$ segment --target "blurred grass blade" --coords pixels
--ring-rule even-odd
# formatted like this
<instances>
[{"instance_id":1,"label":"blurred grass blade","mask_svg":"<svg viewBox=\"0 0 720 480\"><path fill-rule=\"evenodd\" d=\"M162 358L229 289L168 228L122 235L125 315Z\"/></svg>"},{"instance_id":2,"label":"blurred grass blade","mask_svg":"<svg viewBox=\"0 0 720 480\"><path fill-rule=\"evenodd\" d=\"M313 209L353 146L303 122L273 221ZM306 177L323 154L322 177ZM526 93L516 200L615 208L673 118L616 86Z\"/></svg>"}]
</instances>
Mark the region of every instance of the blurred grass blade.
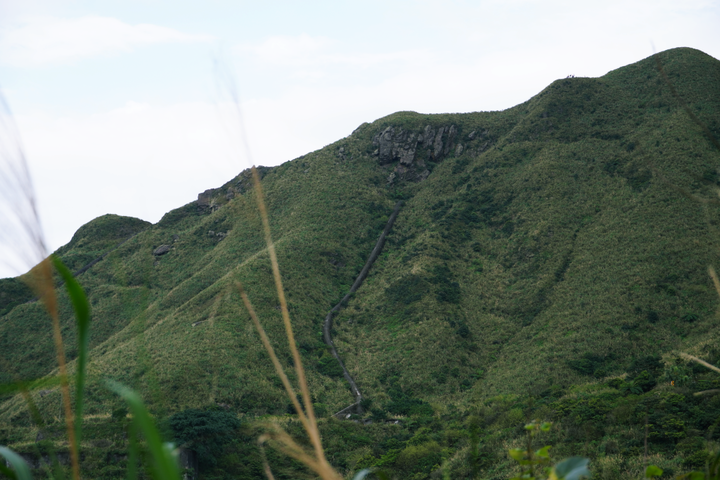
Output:
<instances>
[{"instance_id":1,"label":"blurred grass blade","mask_svg":"<svg viewBox=\"0 0 720 480\"><path fill-rule=\"evenodd\" d=\"M78 349L78 357L76 371L75 427L76 437L76 441L79 447L81 440L81 433L85 378L88 355L89 343L90 309L88 301L84 291L70 271L56 255L50 255L53 265L64 281L67 290L72 302L76 317Z\"/></svg>"},{"instance_id":2,"label":"blurred grass blade","mask_svg":"<svg viewBox=\"0 0 720 480\"><path fill-rule=\"evenodd\" d=\"M376 471L375 474L380 480L390 480L390 478L387 473L386 473L383 471Z\"/></svg>"},{"instance_id":3,"label":"blurred grass blade","mask_svg":"<svg viewBox=\"0 0 720 480\"><path fill-rule=\"evenodd\" d=\"M26 403L33 423L41 430L47 426L38 407L24 384L25 383L33 384L36 388L40 386L47 386L47 383L56 384L60 384L60 377L48 377L44 379L38 379L41 381L15 382L19 387L19 391ZM49 454L51 461L51 465L45 464L45 469L48 473L48 477L57 480L65 480L65 475L64 470L60 464L53 444L49 443L45 445L47 454ZM36 443L35 447L39 456L42 456L39 448L39 444ZM54 380L54 382L44 382L41 380Z\"/></svg>"},{"instance_id":4,"label":"blurred grass blade","mask_svg":"<svg viewBox=\"0 0 720 480\"><path fill-rule=\"evenodd\" d=\"M693 361L702 365L713 371L720 373L720 368L717 367L695 356L682 352L680 352L679 355L688 360Z\"/></svg>"},{"instance_id":5,"label":"blurred grass blade","mask_svg":"<svg viewBox=\"0 0 720 480\"><path fill-rule=\"evenodd\" d=\"M269 439L269 435L261 435L258 440L258 445L260 450L261 456L263 462L263 466L264 472L268 480L275 480L274 476L270 467L266 456L264 444L267 439Z\"/></svg>"},{"instance_id":6,"label":"blurred grass blade","mask_svg":"<svg viewBox=\"0 0 720 480\"><path fill-rule=\"evenodd\" d=\"M10 108L0 89L0 226L0 263L16 273L24 273L45 259L47 254L42 227L37 206L37 200L19 132Z\"/></svg>"},{"instance_id":7,"label":"blurred grass blade","mask_svg":"<svg viewBox=\"0 0 720 480\"><path fill-rule=\"evenodd\" d=\"M21 480L31 480L30 470L26 462L18 454L6 447L0 447L0 456L4 457L9 462L12 467L12 471L3 465L0 472L12 479Z\"/></svg>"},{"instance_id":8,"label":"blurred grass blade","mask_svg":"<svg viewBox=\"0 0 720 480\"><path fill-rule=\"evenodd\" d=\"M110 379L107 383L109 389L124 399L127 403L131 411L136 429L142 432L146 440L150 455L152 470L152 476L157 480L178 480L180 477L180 471L177 462L169 445L163 444L159 433L152 419L144 405L139 395L134 391Z\"/></svg>"},{"instance_id":9,"label":"blurred grass blade","mask_svg":"<svg viewBox=\"0 0 720 480\"><path fill-rule=\"evenodd\" d=\"M5 466L4 462L0 461L0 475L3 475L13 480L17 478L14 471L8 467Z\"/></svg>"},{"instance_id":10,"label":"blurred grass blade","mask_svg":"<svg viewBox=\"0 0 720 480\"><path fill-rule=\"evenodd\" d=\"M129 448L128 461L126 475L127 480L136 480L138 477L137 467L139 456L138 452L137 431L135 423L131 422L129 426L128 436Z\"/></svg>"},{"instance_id":11,"label":"blurred grass blade","mask_svg":"<svg viewBox=\"0 0 720 480\"><path fill-rule=\"evenodd\" d=\"M650 465L646 468L645 472L645 476L646 478L659 477L663 475L663 470L660 468L654 465Z\"/></svg>"},{"instance_id":12,"label":"blurred grass blade","mask_svg":"<svg viewBox=\"0 0 720 480\"><path fill-rule=\"evenodd\" d=\"M61 378L58 376L53 376L51 377L43 377L33 380L9 382L10 383L0 384L0 395L9 394L21 393L24 391L31 391L43 388L58 386L61 382Z\"/></svg>"}]
</instances>

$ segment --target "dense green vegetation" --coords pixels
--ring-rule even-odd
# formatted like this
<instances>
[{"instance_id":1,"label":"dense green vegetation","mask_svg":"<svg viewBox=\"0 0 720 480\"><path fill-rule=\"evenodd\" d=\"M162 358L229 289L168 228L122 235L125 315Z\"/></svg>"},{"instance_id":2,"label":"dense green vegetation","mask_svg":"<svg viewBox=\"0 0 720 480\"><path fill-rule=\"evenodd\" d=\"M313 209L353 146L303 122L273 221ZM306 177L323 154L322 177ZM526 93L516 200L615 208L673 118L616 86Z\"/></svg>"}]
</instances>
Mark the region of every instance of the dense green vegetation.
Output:
<instances>
[{"instance_id":1,"label":"dense green vegetation","mask_svg":"<svg viewBox=\"0 0 720 480\"><path fill-rule=\"evenodd\" d=\"M553 422L553 429L536 433L555 459L585 455L596 478L640 478L647 459L662 468L666 479L701 466L719 441L720 395L695 393L720 388L720 376L677 355L686 351L715 364L720 363L716 310L719 299L706 272L708 265L718 265L720 154L680 107L657 70L653 57L596 78L569 78L556 81L527 102L501 112L433 115L400 112L361 126L349 136L318 151L262 172L265 196L298 345L303 356L328 458L344 475L374 465L400 478L507 478L519 470L507 450L525 445L525 424L534 419ZM304 435L235 289L235 279L243 283L282 361L291 362L249 175L245 172L200 200L168 213L157 225L108 214L87 224L57 253L74 272L98 260L76 277L87 293L93 313L85 404L84 463L93 478L120 478L127 462L127 425L119 398L105 387L108 377L140 392L153 416L165 419L179 441L191 442L192 428L172 426L175 420L192 417L220 443L201 465L202 478L261 478L262 464L256 441L266 421L277 420L295 437ZM0 280L0 384L47 375L57 367L47 313L18 280ZM716 136L720 136L720 62L694 49L675 49L659 55L668 77L691 110ZM59 390L51 387L31 393L47 426L39 433L21 396L0 395L0 443L32 455L48 441L65 450ZM322 317L343 297L358 274L398 199L406 200L383 251L364 284L335 319L334 342L366 399L365 416L339 420L331 416L352 402L352 395L322 341ZM60 309L68 359L78 356L70 300L61 294ZM267 454L276 478L296 478L305 468L270 449ZM410 145L414 150L412 163L400 154ZM392 127L389 144L380 137Z\"/></svg>"}]
</instances>

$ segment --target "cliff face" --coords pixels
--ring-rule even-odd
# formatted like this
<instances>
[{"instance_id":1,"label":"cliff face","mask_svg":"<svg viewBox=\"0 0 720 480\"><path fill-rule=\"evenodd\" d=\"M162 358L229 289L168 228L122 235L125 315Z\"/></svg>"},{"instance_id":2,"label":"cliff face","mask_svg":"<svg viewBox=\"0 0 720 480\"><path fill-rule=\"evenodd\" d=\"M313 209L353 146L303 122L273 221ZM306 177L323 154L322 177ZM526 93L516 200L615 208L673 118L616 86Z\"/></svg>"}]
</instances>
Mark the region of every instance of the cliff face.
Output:
<instances>
[{"instance_id":1,"label":"cliff face","mask_svg":"<svg viewBox=\"0 0 720 480\"><path fill-rule=\"evenodd\" d=\"M382 253L364 284L335 319L334 342L347 367L371 405L367 410L377 424L393 414L413 418L447 417L461 425L471 410L480 408L482 428L495 433L522 423L527 415L551 416L568 427L559 442L581 442L579 395L599 395L591 421L593 442L621 437L633 429L640 412L633 403L623 428L616 409L628 396L620 387L645 372L647 378L640 403L664 394L677 349L718 361L715 308L719 299L707 275L707 265L720 265L717 229L720 154L685 113L650 58L597 78L559 79L527 102L502 112L432 115L400 112L359 127L354 133L320 150L273 168L260 169L273 233L295 328L319 411L328 417L354 400L321 339L323 316L349 291L398 199L405 202ZM223 186L200 193L197 201L166 214L157 225L134 224L123 234L85 243L76 239L58 252L66 260L104 257L78 277L94 307L88 413L105 413L115 401L102 387L103 378L114 378L142 391L154 409L165 412L220 404L247 416L285 413L288 402L233 287L241 279L283 359L289 360L248 170ZM14 367L0 372L0 382L45 375L55 367L51 333L39 304L26 302L5 310L0 319L0 354ZM659 54L667 76L690 110L716 135L720 134L720 62L692 49L677 49ZM691 390L677 391L689 406L678 415L685 426L679 438L659 429L654 441L660 450L710 426L693 414ZM363 454L378 459L394 448L381 443L394 434L378 430L378 447L350 446L338 455L350 470ZM20 427L28 421L20 398L0 397L0 422ZM67 299L62 298L68 356L73 357L74 332ZM459 456L465 444L432 438L432 442ZM716 381L696 371L686 390ZM40 409L52 409L52 395L37 399ZM619 440L618 453L635 455Z\"/></svg>"}]
</instances>

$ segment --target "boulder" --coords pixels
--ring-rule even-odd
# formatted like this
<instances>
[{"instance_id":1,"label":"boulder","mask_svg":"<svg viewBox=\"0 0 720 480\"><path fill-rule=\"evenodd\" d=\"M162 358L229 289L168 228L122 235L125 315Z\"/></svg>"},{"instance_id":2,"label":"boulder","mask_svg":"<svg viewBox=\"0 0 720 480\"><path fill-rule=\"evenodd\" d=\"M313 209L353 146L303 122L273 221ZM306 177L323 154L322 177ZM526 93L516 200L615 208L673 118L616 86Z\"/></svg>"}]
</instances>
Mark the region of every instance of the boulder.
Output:
<instances>
[{"instance_id":1,"label":"boulder","mask_svg":"<svg viewBox=\"0 0 720 480\"><path fill-rule=\"evenodd\" d=\"M154 250L153 253L154 256L160 256L164 255L169 252L172 248L172 246L168 245L161 245Z\"/></svg>"}]
</instances>

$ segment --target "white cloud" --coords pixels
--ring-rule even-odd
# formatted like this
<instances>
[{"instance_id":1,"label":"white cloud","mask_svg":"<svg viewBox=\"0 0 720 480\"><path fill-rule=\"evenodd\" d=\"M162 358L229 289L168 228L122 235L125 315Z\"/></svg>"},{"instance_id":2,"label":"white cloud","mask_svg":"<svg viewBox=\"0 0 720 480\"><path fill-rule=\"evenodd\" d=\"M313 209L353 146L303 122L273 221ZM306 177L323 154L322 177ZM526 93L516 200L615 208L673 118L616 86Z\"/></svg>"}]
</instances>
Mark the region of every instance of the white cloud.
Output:
<instances>
[{"instance_id":1,"label":"white cloud","mask_svg":"<svg viewBox=\"0 0 720 480\"><path fill-rule=\"evenodd\" d=\"M587 6L568 0L490 0L486 2L423 0L410 9L398 9L397 28L385 29L376 43L332 29L316 30L310 24L306 34L257 37L284 27L275 23L228 38L241 65L244 120L255 164L274 165L314 150L347 135L360 124L402 109L427 113L501 109L529 99L555 79L569 75L596 76L652 54L651 40L658 51L684 45L699 48L718 58L720 52L716 27L718 14L717 1L689 0L683 4L667 0L612 0ZM158 84L186 85L193 98L208 98L184 75L171 75L157 83L143 83L149 90L130 92L122 99L153 99L146 103L127 101L123 107L93 115L75 112L73 108L41 108L44 113L16 110L35 179L50 249L66 243L80 225L104 213L117 213L157 221L163 213L193 200L200 191L221 185L249 164L239 139L237 119L232 105L203 102L187 102L158 106L167 97L152 93ZM40 65L123 51L158 42L192 42L210 39L152 25L130 25L114 19L95 16L72 20L38 19L0 30L0 61L14 65ZM21 99L29 96L21 80L10 85ZM45 73L29 70L18 74L30 78ZM85 101L75 90L68 97Z\"/></svg>"},{"instance_id":2,"label":"white cloud","mask_svg":"<svg viewBox=\"0 0 720 480\"><path fill-rule=\"evenodd\" d=\"M5 26L0 34L0 63L9 66L29 67L72 62L82 58L131 50L135 47L148 44L176 42L195 42L212 40L212 36L187 34L170 28L149 24L130 25L114 18L90 15L79 18L67 19L48 17L26 18L24 21Z\"/></svg>"},{"instance_id":3,"label":"white cloud","mask_svg":"<svg viewBox=\"0 0 720 480\"><path fill-rule=\"evenodd\" d=\"M53 250L68 242L78 227L98 216L108 213L133 216L156 222L168 211L194 200L198 192L221 185L249 165L239 159L236 143L222 123L216 106L210 103L194 102L163 106L128 101L126 106L99 114L60 117L45 113L18 115L16 119L26 145L26 150L38 194L41 215L49 246Z\"/></svg>"},{"instance_id":4,"label":"white cloud","mask_svg":"<svg viewBox=\"0 0 720 480\"><path fill-rule=\"evenodd\" d=\"M270 37L259 43L240 45L236 48L240 52L248 52L259 58L265 62L284 65L302 65L318 57L322 50L329 46L332 42L329 38L323 37L313 37L306 34L302 34L298 36L276 36Z\"/></svg>"},{"instance_id":5,"label":"white cloud","mask_svg":"<svg viewBox=\"0 0 720 480\"><path fill-rule=\"evenodd\" d=\"M272 36L258 43L238 45L234 50L240 54L249 54L261 62L278 66L295 67L325 66L340 65L353 67L368 68L379 64L400 61L419 61L428 57L428 53L420 50L408 50L374 53L354 53L338 52L340 45L328 37L312 36L305 34L295 36ZM304 74L294 76L300 78L308 75ZM318 75L314 71L311 76Z\"/></svg>"}]
</instances>

